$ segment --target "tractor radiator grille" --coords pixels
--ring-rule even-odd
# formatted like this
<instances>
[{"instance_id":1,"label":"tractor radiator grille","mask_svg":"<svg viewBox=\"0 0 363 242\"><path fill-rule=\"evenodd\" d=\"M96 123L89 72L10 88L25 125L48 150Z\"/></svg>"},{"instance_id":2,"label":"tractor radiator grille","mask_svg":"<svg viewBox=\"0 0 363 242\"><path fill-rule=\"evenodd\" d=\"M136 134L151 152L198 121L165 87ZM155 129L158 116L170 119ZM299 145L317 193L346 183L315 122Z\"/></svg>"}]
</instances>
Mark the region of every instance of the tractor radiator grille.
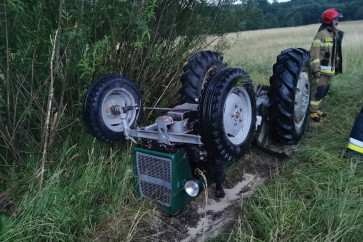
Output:
<instances>
[{"instance_id":1,"label":"tractor radiator grille","mask_svg":"<svg viewBox=\"0 0 363 242\"><path fill-rule=\"evenodd\" d=\"M139 152L136 152L136 162L139 180L139 186L140 192L143 197L147 197L158 201L164 205L169 206L171 205L172 191L172 160L170 159L151 155Z\"/></svg>"}]
</instances>

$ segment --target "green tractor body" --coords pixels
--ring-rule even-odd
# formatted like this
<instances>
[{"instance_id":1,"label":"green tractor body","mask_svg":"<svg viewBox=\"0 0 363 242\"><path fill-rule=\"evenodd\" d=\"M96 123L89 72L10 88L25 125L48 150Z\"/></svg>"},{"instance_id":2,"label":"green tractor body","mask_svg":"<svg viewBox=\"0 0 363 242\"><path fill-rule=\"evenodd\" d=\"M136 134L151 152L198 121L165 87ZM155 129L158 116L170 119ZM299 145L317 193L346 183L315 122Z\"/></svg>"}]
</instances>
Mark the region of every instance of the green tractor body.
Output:
<instances>
[{"instance_id":1,"label":"green tractor body","mask_svg":"<svg viewBox=\"0 0 363 242\"><path fill-rule=\"evenodd\" d=\"M139 147L135 147L133 153L134 171L137 176L137 189L141 197L147 198L151 199L160 205L166 214L175 214L189 203L192 198L184 191L184 184L193 177L189 161L188 162L187 154L184 149L177 150L176 153L167 153L148 149L144 149Z\"/></svg>"}]
</instances>

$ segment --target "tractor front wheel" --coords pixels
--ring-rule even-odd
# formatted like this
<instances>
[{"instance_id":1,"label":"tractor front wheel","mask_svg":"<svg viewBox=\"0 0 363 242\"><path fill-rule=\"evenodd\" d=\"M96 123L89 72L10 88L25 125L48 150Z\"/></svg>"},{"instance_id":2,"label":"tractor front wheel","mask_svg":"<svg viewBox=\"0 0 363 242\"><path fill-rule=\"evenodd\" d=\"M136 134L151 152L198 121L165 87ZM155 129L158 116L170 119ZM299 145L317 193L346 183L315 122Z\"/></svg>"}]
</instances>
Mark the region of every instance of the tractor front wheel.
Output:
<instances>
[{"instance_id":1,"label":"tractor front wheel","mask_svg":"<svg viewBox=\"0 0 363 242\"><path fill-rule=\"evenodd\" d=\"M134 128L136 124L140 124L143 116L143 102L141 94L134 82L124 76L118 75L107 75L95 81L87 91L84 97L82 109L84 122L90 133L98 139L104 142L113 144L121 142L124 138L124 125L119 113L115 111L115 108L129 107L129 109L126 113L126 126L129 128Z\"/></svg>"}]
</instances>

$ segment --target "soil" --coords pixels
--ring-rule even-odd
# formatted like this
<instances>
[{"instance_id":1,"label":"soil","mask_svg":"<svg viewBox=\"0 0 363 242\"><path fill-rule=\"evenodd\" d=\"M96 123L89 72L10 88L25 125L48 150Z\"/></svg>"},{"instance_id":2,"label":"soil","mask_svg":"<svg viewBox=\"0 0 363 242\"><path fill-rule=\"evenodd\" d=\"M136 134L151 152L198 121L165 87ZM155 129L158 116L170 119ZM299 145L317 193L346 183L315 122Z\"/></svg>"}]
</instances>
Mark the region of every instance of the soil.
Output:
<instances>
[{"instance_id":1,"label":"soil","mask_svg":"<svg viewBox=\"0 0 363 242\"><path fill-rule=\"evenodd\" d=\"M262 184L271 177L271 174L275 173L281 160L281 157L267 153L258 148L252 148L240 161L235 163L227 168L226 180L224 184L224 189L226 194L224 198L218 199L214 197L215 188L215 184L210 184L205 192L196 197L184 210L173 216L167 216L162 214L159 210L155 208L153 217L151 223L154 231L164 231L152 239L155 241L205 241L213 238L222 233L229 232L237 222L241 212L241 208L247 202L258 186Z\"/></svg>"}]
</instances>

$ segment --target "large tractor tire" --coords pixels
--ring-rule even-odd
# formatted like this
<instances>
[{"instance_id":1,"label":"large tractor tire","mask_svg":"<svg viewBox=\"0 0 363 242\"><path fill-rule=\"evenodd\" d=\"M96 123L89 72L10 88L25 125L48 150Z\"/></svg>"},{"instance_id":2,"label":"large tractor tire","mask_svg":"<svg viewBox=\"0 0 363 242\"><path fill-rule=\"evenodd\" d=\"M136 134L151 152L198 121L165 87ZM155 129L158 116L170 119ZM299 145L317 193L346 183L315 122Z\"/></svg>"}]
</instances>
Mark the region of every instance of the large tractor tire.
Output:
<instances>
[{"instance_id":1,"label":"large tractor tire","mask_svg":"<svg viewBox=\"0 0 363 242\"><path fill-rule=\"evenodd\" d=\"M252 141L256 123L256 101L253 84L249 77L242 69L234 68L224 68L217 71L203 89L199 107L200 133L203 143L208 151L214 158L226 161L233 161L241 158Z\"/></svg>"},{"instance_id":2,"label":"large tractor tire","mask_svg":"<svg viewBox=\"0 0 363 242\"><path fill-rule=\"evenodd\" d=\"M124 128L119 114L118 114L113 111L113 107L117 106L122 107L133 106L138 107L127 111L127 126L130 128L134 128L136 124L140 124L143 116L143 102L141 94L134 82L124 76L118 75L107 75L95 81L87 91L84 97L82 109L84 123L91 134L101 141L112 144L119 143L124 140Z\"/></svg>"},{"instance_id":3,"label":"large tractor tire","mask_svg":"<svg viewBox=\"0 0 363 242\"><path fill-rule=\"evenodd\" d=\"M304 49L296 48L291 48L283 51L277 57L277 61L273 67L273 74L270 78L270 89L268 93L269 101L268 109L273 135L279 141L284 144L294 145L299 143L306 131L308 124L311 81L312 77L309 52Z\"/></svg>"},{"instance_id":4,"label":"large tractor tire","mask_svg":"<svg viewBox=\"0 0 363 242\"><path fill-rule=\"evenodd\" d=\"M181 103L198 103L200 98L202 89L203 89L204 85L208 80L217 70L225 67L227 65L223 63L223 57L220 57L217 53L210 51L201 51L190 57L187 64L183 68L184 74L182 75L180 80L182 84L182 86L179 92L181 95Z\"/></svg>"}]
</instances>

